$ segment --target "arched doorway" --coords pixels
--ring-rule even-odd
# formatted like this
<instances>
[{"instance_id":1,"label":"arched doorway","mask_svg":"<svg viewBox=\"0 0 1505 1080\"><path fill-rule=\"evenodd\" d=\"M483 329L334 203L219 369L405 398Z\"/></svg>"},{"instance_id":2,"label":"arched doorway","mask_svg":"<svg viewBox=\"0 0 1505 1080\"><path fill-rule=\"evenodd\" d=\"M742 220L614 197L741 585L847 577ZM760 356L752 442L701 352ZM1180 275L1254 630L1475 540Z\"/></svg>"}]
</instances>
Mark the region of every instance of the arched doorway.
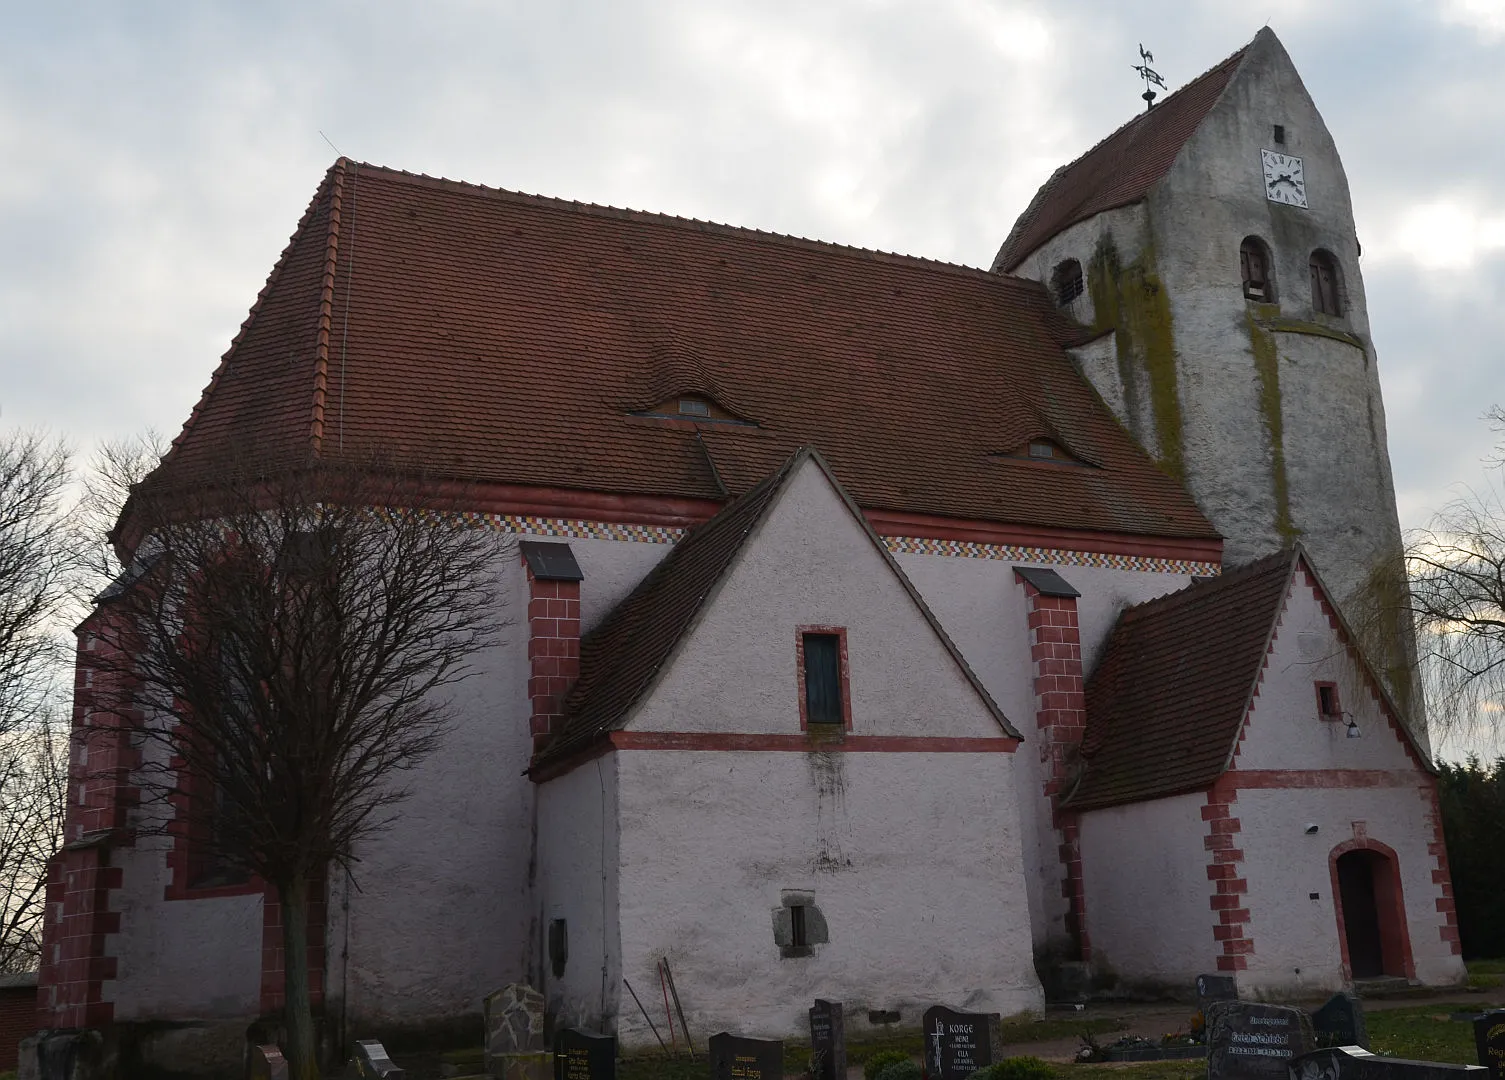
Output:
<instances>
[{"instance_id":1,"label":"arched doorway","mask_svg":"<svg viewBox=\"0 0 1505 1080\"><path fill-rule=\"evenodd\" d=\"M1331 854L1330 862L1339 936L1345 970L1351 979L1360 980L1388 976L1415 977L1398 865L1393 849L1367 838L1339 845Z\"/></svg>"}]
</instances>

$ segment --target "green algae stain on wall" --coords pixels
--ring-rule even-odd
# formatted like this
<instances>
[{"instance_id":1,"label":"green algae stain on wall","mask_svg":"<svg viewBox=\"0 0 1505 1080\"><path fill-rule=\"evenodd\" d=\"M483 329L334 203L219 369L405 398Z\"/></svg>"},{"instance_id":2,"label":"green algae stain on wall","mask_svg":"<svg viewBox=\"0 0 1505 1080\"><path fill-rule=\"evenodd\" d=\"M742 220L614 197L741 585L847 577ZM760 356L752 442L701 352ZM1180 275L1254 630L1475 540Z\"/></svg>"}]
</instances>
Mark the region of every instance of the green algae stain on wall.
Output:
<instances>
[{"instance_id":1,"label":"green algae stain on wall","mask_svg":"<svg viewBox=\"0 0 1505 1080\"><path fill-rule=\"evenodd\" d=\"M1088 267L1088 284L1093 306L1095 331L1114 331L1118 366L1130 431L1155 457L1161 468L1180 481L1185 479L1183 424L1169 297L1156 272L1153 247L1147 247L1137 261L1123 266L1111 236L1105 236L1099 243ZM1141 415L1141 403L1148 401L1149 416Z\"/></svg>"},{"instance_id":2,"label":"green algae stain on wall","mask_svg":"<svg viewBox=\"0 0 1505 1080\"><path fill-rule=\"evenodd\" d=\"M1246 323L1259 386L1258 403L1262 422L1266 430L1271 448L1271 472L1276 515L1274 526L1286 547L1293 543L1301 534L1292 521L1289 486L1285 456L1281 391L1279 377L1279 357L1274 334L1256 322L1254 311L1246 312Z\"/></svg>"}]
</instances>

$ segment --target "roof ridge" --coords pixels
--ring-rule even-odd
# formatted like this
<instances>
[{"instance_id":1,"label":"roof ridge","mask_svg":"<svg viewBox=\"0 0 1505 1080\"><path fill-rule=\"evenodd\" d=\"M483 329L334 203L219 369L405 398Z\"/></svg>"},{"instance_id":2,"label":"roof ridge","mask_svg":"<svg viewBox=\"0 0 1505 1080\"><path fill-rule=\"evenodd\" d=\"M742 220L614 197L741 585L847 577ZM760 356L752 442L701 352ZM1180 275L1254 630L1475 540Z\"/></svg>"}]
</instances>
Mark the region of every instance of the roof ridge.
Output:
<instances>
[{"instance_id":1,"label":"roof ridge","mask_svg":"<svg viewBox=\"0 0 1505 1080\"><path fill-rule=\"evenodd\" d=\"M158 469L168 464L190 434L198 417L219 383L221 378L279 279L295 247L314 218L335 170L343 158L326 172L324 180L319 185L289 239L279 255L250 309L224 352L179 432L173 439L158 465Z\"/></svg>"},{"instance_id":2,"label":"roof ridge","mask_svg":"<svg viewBox=\"0 0 1505 1080\"><path fill-rule=\"evenodd\" d=\"M333 311L333 300L338 259L344 184L347 168L351 163L342 155L331 169L333 180L327 226L326 256L321 285L318 326L315 350L313 400L310 421L310 442L314 454L320 453L322 446L328 375L329 345ZM353 187L352 183L352 226L353 230ZM347 280L347 297L352 283Z\"/></svg>"},{"instance_id":3,"label":"roof ridge","mask_svg":"<svg viewBox=\"0 0 1505 1080\"><path fill-rule=\"evenodd\" d=\"M485 195L558 210L758 239L810 250L825 251L878 261L910 265L986 280L1003 280L1033 289L1038 283L1010 274L996 273L986 268L916 255L840 243L704 219L550 196L406 170L365 162L350 162L354 167L379 172L392 179L427 187L438 187L476 195Z\"/></svg>"}]
</instances>

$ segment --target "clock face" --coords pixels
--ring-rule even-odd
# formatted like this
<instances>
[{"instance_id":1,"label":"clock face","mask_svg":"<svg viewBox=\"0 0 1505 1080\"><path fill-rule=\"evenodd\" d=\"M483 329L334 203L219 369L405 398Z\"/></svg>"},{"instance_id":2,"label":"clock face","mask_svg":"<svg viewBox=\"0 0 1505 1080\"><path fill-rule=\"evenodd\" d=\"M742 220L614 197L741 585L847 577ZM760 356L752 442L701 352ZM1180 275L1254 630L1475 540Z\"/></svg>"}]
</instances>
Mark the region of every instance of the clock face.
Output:
<instances>
[{"instance_id":1,"label":"clock face","mask_svg":"<svg viewBox=\"0 0 1505 1080\"><path fill-rule=\"evenodd\" d=\"M1266 149L1262 149L1263 176L1267 198L1272 201L1304 208L1308 207L1302 160L1298 157L1290 156Z\"/></svg>"}]
</instances>

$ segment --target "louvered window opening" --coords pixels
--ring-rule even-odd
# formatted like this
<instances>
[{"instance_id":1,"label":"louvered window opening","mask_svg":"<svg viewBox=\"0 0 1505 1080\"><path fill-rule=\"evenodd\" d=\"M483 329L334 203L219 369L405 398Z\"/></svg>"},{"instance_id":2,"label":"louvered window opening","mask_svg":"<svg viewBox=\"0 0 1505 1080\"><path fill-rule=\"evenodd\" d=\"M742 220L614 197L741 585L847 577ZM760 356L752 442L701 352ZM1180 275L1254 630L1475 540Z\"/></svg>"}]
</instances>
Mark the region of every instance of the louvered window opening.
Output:
<instances>
[{"instance_id":1,"label":"louvered window opening","mask_svg":"<svg viewBox=\"0 0 1505 1080\"><path fill-rule=\"evenodd\" d=\"M1248 299L1266 303L1273 302L1274 297L1270 279L1268 254L1262 244L1253 237L1243 240L1240 250L1240 264L1244 296Z\"/></svg>"},{"instance_id":2,"label":"louvered window opening","mask_svg":"<svg viewBox=\"0 0 1505 1080\"><path fill-rule=\"evenodd\" d=\"M1058 265L1052 276L1052 289L1056 304L1063 307L1070 304L1084 293L1084 279L1081 265L1077 260L1069 259Z\"/></svg>"},{"instance_id":3,"label":"louvered window opening","mask_svg":"<svg viewBox=\"0 0 1505 1080\"><path fill-rule=\"evenodd\" d=\"M806 633L802 641L804 666L806 718L807 724L823 724L840 725L844 721L841 696L839 636L831 634Z\"/></svg>"},{"instance_id":4,"label":"louvered window opening","mask_svg":"<svg viewBox=\"0 0 1505 1080\"><path fill-rule=\"evenodd\" d=\"M1336 265L1331 255L1323 251L1317 251L1312 254L1309 264L1313 310L1319 313L1336 316L1342 316L1343 312Z\"/></svg>"}]
</instances>

